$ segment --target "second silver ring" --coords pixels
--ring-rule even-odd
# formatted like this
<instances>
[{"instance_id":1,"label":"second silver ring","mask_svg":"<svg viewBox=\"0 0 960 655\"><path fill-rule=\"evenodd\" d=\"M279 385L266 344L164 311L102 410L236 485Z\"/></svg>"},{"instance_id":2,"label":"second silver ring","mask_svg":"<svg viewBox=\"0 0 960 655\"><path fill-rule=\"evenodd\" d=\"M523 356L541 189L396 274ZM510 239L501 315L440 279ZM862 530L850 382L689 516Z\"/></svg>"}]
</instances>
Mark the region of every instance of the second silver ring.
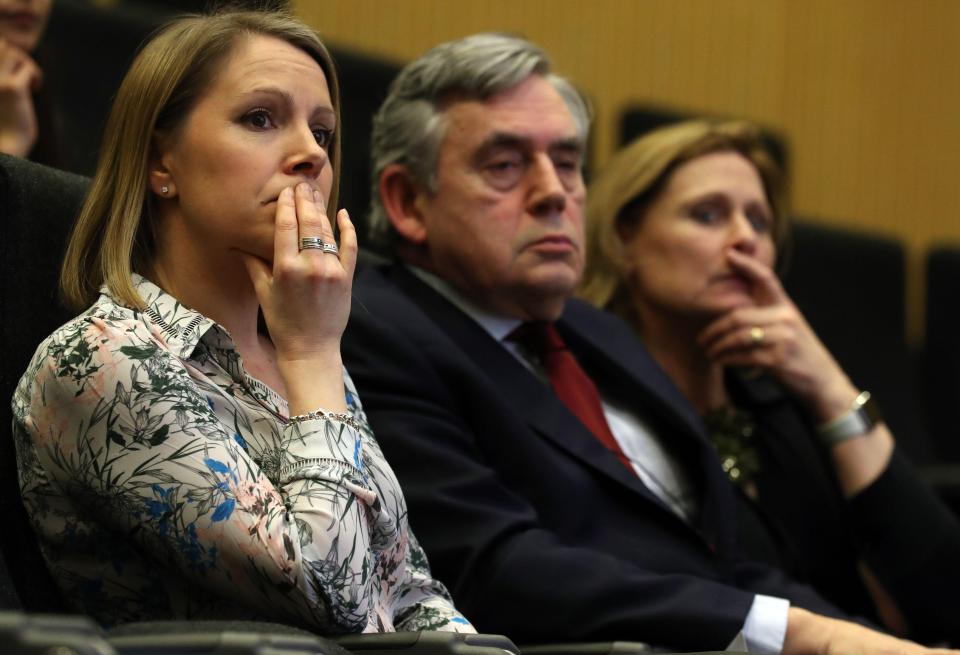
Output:
<instances>
[{"instance_id":1,"label":"second silver ring","mask_svg":"<svg viewBox=\"0 0 960 655\"><path fill-rule=\"evenodd\" d=\"M301 237L299 240L299 250L312 249L324 249L328 245L319 237Z\"/></svg>"}]
</instances>

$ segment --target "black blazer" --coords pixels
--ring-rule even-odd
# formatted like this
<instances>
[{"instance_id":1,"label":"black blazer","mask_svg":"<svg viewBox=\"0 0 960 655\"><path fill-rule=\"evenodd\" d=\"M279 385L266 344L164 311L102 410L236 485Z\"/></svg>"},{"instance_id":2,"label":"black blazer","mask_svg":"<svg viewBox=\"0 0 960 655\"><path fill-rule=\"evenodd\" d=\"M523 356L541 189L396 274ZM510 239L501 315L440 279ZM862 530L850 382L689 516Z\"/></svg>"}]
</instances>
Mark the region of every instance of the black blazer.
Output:
<instances>
[{"instance_id":1,"label":"black blazer","mask_svg":"<svg viewBox=\"0 0 960 655\"><path fill-rule=\"evenodd\" d=\"M740 496L740 531L755 529L741 540L745 552L786 569L796 578L808 580L817 590L847 612L880 621L872 601L858 573L858 563L865 563L895 601L909 628L909 637L919 641L960 643L960 593L960 523L896 449L887 468L872 483L848 501L843 498L830 461L805 413L775 380L768 376L750 378L730 372L726 384L737 405L751 412L757 425L756 435L762 468L755 481L760 494L756 505ZM778 543L773 549L763 542L763 529L756 529L757 514Z\"/></svg>"},{"instance_id":2,"label":"black blazer","mask_svg":"<svg viewBox=\"0 0 960 655\"><path fill-rule=\"evenodd\" d=\"M471 319L414 276L398 266L364 270L355 282L353 309L342 347L346 365L357 385L372 426L408 497L411 524L430 557L434 574L450 586L457 604L481 631L507 634L521 643L570 640L637 640L678 649L724 649L741 628L756 592L779 596L820 613L838 616L843 614L807 587L794 583L767 565L744 562L737 553L733 493L693 411L623 323L578 301L571 301L558 326L575 355L606 396L630 402L691 470L691 479L702 481L699 525L691 526L675 515L594 438L545 385Z\"/></svg>"}]
</instances>

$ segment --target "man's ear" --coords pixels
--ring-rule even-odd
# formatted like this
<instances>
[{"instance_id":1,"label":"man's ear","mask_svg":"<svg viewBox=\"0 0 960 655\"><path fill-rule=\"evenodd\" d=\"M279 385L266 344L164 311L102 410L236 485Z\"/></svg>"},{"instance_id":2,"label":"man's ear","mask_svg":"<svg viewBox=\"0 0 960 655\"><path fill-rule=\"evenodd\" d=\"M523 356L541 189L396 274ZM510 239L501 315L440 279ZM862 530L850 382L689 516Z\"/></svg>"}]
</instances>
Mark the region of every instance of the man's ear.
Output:
<instances>
[{"instance_id":1,"label":"man's ear","mask_svg":"<svg viewBox=\"0 0 960 655\"><path fill-rule=\"evenodd\" d=\"M425 243L427 239L427 231L419 200L425 192L419 188L406 166L399 164L391 164L385 168L380 177L379 189L381 201L388 219L396 231L408 242L418 245Z\"/></svg>"},{"instance_id":2,"label":"man's ear","mask_svg":"<svg viewBox=\"0 0 960 655\"><path fill-rule=\"evenodd\" d=\"M163 144L168 140L160 136L155 135L151 147L151 153L148 166L148 178L150 189L161 198L174 198L177 194L177 190L173 175L170 169L170 158Z\"/></svg>"}]
</instances>

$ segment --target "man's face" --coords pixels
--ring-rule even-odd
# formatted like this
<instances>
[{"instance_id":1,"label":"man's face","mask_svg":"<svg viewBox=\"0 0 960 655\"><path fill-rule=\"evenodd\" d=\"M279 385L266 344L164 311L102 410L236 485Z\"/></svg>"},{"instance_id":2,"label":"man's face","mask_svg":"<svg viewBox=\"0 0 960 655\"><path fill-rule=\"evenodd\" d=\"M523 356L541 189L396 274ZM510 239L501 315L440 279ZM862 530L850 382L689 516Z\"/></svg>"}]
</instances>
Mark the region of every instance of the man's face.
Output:
<instances>
[{"instance_id":1,"label":"man's face","mask_svg":"<svg viewBox=\"0 0 960 655\"><path fill-rule=\"evenodd\" d=\"M580 279L584 263L583 210L585 191L581 170L583 144L567 105L553 86L541 76L533 75L517 86L484 101L453 101L444 112L446 131L438 157L435 193L420 193L416 202L425 227L430 268L470 298L494 312L526 320L555 320Z\"/></svg>"}]
</instances>

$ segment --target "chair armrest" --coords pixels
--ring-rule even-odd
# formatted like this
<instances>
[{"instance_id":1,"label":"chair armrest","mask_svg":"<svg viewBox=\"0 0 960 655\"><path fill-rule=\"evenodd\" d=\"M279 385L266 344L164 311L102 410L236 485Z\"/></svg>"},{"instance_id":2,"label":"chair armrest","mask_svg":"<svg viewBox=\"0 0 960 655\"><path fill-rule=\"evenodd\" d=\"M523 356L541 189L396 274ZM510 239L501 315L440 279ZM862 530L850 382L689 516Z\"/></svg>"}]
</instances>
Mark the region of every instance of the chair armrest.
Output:
<instances>
[{"instance_id":1,"label":"chair armrest","mask_svg":"<svg viewBox=\"0 0 960 655\"><path fill-rule=\"evenodd\" d=\"M448 632L421 631L417 632L372 633L339 637L335 642L355 655L518 655L520 651L509 638L501 635L452 633Z\"/></svg>"},{"instance_id":2,"label":"chair armrest","mask_svg":"<svg viewBox=\"0 0 960 655\"><path fill-rule=\"evenodd\" d=\"M15 611L0 612L0 641L2 652L11 655L45 655L62 652L74 655L115 655L115 650L105 641L102 630L88 617L73 615L33 615Z\"/></svg>"},{"instance_id":3,"label":"chair armrest","mask_svg":"<svg viewBox=\"0 0 960 655\"><path fill-rule=\"evenodd\" d=\"M653 650L649 644L642 642L620 641L610 642L564 643L521 646L521 655L649 655L655 652L659 655L669 655L671 654ZM689 655L748 655L744 653L740 654L732 651L717 652L713 651L686 654Z\"/></svg>"},{"instance_id":4,"label":"chair armrest","mask_svg":"<svg viewBox=\"0 0 960 655\"><path fill-rule=\"evenodd\" d=\"M121 625L109 631L107 639L118 655L222 655L228 653L232 655L349 655L334 642L304 630L283 624L254 621L144 621Z\"/></svg>"}]
</instances>

